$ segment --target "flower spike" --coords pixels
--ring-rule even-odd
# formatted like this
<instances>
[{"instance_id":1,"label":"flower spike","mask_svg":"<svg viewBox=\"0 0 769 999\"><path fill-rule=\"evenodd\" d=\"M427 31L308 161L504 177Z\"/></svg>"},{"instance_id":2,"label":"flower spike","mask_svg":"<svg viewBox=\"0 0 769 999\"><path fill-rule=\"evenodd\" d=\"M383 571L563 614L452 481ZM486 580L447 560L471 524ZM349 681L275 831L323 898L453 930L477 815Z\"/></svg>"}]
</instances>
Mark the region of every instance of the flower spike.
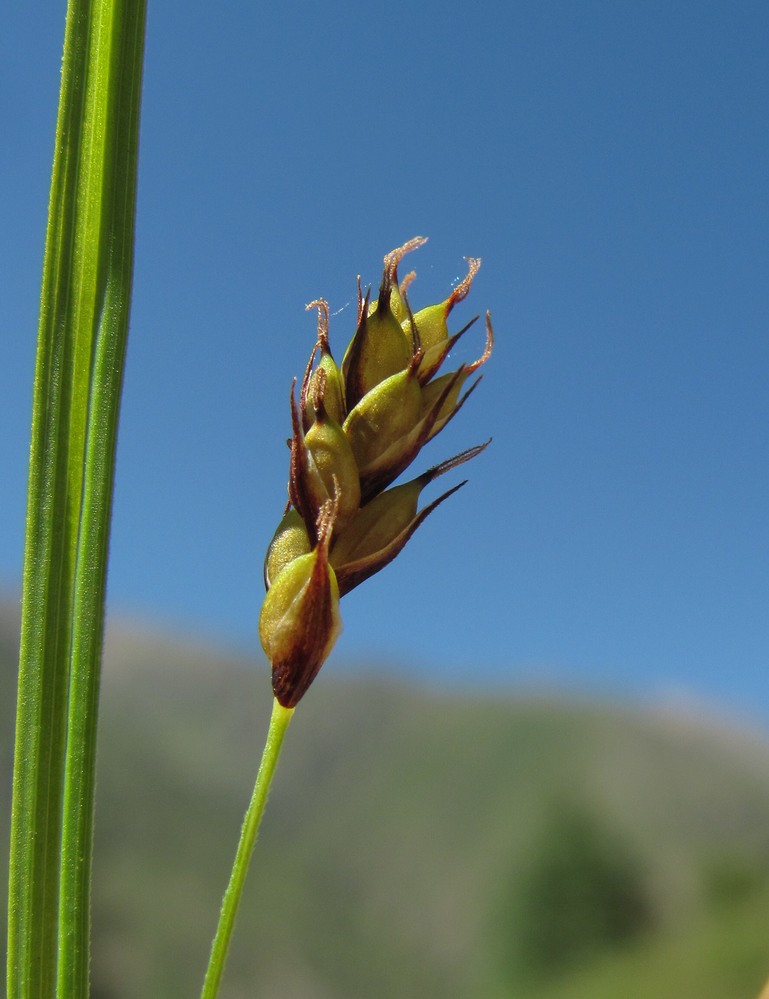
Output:
<instances>
[{"instance_id":1,"label":"flower spike","mask_svg":"<svg viewBox=\"0 0 769 999\"><path fill-rule=\"evenodd\" d=\"M421 493L434 479L482 453L489 442L470 448L399 485L392 484L457 414L481 380L466 388L468 378L491 357L494 339L490 315L486 314L486 346L477 360L441 374L447 356L475 320L451 335L447 323L454 308L468 295L480 265L478 258L467 258L468 273L444 301L413 313L407 294L415 276L412 271L399 282L398 267L404 256L427 242L416 236L385 256L381 283L374 301L358 279L357 329L338 367L329 344L329 305L319 297L306 307L318 311L317 338L296 398L296 380L290 394L292 434L290 441L289 503L270 543L264 563L265 598L260 617L260 639L272 666L274 694L283 707L294 708L311 684L340 632L339 599L392 561L431 512L466 483L462 481L419 510Z\"/></svg>"}]
</instances>

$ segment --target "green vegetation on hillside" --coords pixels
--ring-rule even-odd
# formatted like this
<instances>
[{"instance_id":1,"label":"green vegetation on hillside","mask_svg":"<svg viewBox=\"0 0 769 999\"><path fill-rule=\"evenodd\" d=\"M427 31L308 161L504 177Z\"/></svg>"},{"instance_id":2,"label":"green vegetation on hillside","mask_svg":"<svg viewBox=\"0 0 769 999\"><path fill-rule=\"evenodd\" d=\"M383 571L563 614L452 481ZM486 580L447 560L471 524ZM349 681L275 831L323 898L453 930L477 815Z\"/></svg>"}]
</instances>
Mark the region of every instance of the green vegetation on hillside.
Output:
<instances>
[{"instance_id":1,"label":"green vegetation on hillside","mask_svg":"<svg viewBox=\"0 0 769 999\"><path fill-rule=\"evenodd\" d=\"M769 746L738 732L622 708L533 699L468 697L336 674L332 663L301 707L303 723L292 728L264 823L223 989L223 999L391 999L392 995L460 999L754 999L769 969ZM264 734L271 699L267 669L200 648L127 631L107 642L98 776L94 930L94 999L194 996L202 976L218 904ZM3 758L13 705L2 704ZM15 665L5 660L3 686Z\"/></svg>"},{"instance_id":2,"label":"green vegetation on hillside","mask_svg":"<svg viewBox=\"0 0 769 999\"><path fill-rule=\"evenodd\" d=\"M508 889L510 912L500 909L501 949L509 961L512 983L525 976L543 980L578 967L614 948L640 938L654 926L654 909L642 869L629 842L606 827L596 809L588 810L578 803L554 802L515 873Z\"/></svg>"}]
</instances>

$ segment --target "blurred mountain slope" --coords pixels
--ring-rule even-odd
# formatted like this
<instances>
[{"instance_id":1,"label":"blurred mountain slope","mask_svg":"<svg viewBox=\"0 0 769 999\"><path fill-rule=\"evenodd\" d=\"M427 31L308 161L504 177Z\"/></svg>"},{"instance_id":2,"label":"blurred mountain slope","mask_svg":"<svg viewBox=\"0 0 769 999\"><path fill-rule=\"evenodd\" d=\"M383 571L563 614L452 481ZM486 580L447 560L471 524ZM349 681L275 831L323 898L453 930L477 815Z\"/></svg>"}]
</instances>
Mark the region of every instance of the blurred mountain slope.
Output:
<instances>
[{"instance_id":1,"label":"blurred mountain slope","mask_svg":"<svg viewBox=\"0 0 769 999\"><path fill-rule=\"evenodd\" d=\"M448 693L363 674L353 678L330 663L295 713L258 844L222 994L223 999L376 999L394 996L559 999L648 996L657 999L752 999L769 968L769 744L762 737L705 719L564 699ZM133 626L111 627L105 655L98 780L94 918L94 999L190 996L198 992L219 905L260 754L271 700L266 668L222 651ZM590 924L605 898L566 888L588 878L594 888L605 872L619 874L620 898L634 899L639 917L624 940L611 941L575 931ZM552 941L531 885L534 871L556 871L556 905L573 907ZM1 690L13 690L13 611L0 614ZM520 946L531 926L543 926L533 943L569 960L535 961ZM2 702L2 761L7 763L13 697ZM562 850L570 842L569 815L584 833L585 849ZM7 817L7 779L3 787L2 816Z\"/></svg>"}]
</instances>

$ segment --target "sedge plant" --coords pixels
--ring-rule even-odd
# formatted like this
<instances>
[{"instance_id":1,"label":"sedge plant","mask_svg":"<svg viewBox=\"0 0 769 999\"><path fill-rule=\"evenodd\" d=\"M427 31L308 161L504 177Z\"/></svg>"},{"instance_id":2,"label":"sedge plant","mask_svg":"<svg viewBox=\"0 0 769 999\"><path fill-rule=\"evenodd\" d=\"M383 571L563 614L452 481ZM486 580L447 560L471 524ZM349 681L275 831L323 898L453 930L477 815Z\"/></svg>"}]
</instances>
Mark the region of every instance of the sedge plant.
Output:
<instances>
[{"instance_id":1,"label":"sedge plant","mask_svg":"<svg viewBox=\"0 0 769 999\"><path fill-rule=\"evenodd\" d=\"M415 274L399 279L398 269L403 257L426 241L418 236L387 255L377 297L358 289L357 327L339 365L330 350L328 304L320 298L306 307L318 311L317 338L298 391L295 382L290 391L291 438L287 503L264 560L266 592L259 620L260 641L271 665L274 700L265 748L223 901L201 999L215 999L218 993L249 863L286 731L296 708L326 660L341 630L340 598L392 561L429 514L466 482L457 484L420 509L421 492L437 477L480 454L490 442L465 450L403 483L393 486L427 444L455 417L481 377L468 381L492 354L494 332L487 312L485 346L477 360L445 373L441 371L452 349L479 317L452 335L447 324L454 306L468 295L481 261L468 257L468 274L443 301L413 313L407 293Z\"/></svg>"},{"instance_id":2,"label":"sedge plant","mask_svg":"<svg viewBox=\"0 0 769 999\"><path fill-rule=\"evenodd\" d=\"M115 452L132 279L139 122L146 0L68 0L61 84L45 250L32 413L10 851L7 999L85 999L89 995L91 867L96 734L105 587ZM331 352L326 301L310 303L318 313L317 339L298 392L292 386L288 501L264 560L265 597L259 621L260 639L271 664L274 701L265 747L222 906L203 989L203 999L217 997L249 863L287 728L299 703L331 651L341 628L339 599L392 561L431 512L465 483L459 483L420 509L421 493L434 479L480 454L487 442L443 461L402 484L394 485L428 443L454 418L478 382L467 382L491 354L494 332L487 312L485 348L474 362L443 373L448 354L473 323L450 335L447 322L456 304L468 295L480 261L469 258L467 276L444 301L412 313L407 291L415 275L397 276L402 257L425 242L419 236L387 255L377 297L358 292L357 327L340 364ZM768 983L759 999L769 999Z\"/></svg>"},{"instance_id":3,"label":"sedge plant","mask_svg":"<svg viewBox=\"0 0 769 999\"><path fill-rule=\"evenodd\" d=\"M91 867L99 684L114 464L132 281L139 122L146 0L69 0L44 263L34 389L24 568L10 859L7 994L10 999L84 999L89 995ZM477 360L444 374L441 370L452 348L473 323L450 336L447 323L454 306L467 296L480 262L470 258L467 277L442 302L413 313L406 292L415 275L397 279L401 259L425 241L417 237L387 256L377 298L358 293L357 329L339 366L333 359L328 336L328 305L320 299L309 306L318 310L317 340L298 393L292 388L288 504L264 559L266 594L259 622L260 639L271 664L274 702L265 748L221 912L203 990L208 999L217 996L246 874L285 733L296 707L324 663L340 631L339 599L393 560L429 514L464 482L419 509L420 494L435 478L478 455L488 444L471 448L399 485L391 485L456 414L477 384L466 382L492 353L491 317L486 316L486 346Z\"/></svg>"}]
</instances>

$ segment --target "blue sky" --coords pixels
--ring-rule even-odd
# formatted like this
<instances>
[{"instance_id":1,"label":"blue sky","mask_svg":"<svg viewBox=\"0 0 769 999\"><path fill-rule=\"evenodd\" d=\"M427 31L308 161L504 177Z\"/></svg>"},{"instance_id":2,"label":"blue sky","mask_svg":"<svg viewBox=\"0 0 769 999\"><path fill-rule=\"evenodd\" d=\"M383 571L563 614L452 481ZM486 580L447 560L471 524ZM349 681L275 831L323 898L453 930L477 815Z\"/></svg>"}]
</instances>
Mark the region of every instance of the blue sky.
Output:
<instances>
[{"instance_id":1,"label":"blue sky","mask_svg":"<svg viewBox=\"0 0 769 999\"><path fill-rule=\"evenodd\" d=\"M355 275L376 284L383 254L417 233L431 238L407 263L418 271L411 298L416 307L444 298L470 255L484 258L470 298L455 312L458 324L489 307L498 343L478 393L422 458L419 469L493 435L493 446L466 469L471 483L426 522L399 560L343 601L345 631L334 658L415 665L421 677L482 684L552 683L642 697L679 693L769 719L769 384L769 8L763 3L454 3L217 5L149 4L133 316L122 414L109 591L110 610L167 622L255 649L263 554L285 500L290 379L302 372L316 330L305 303L322 294L332 304L331 344L339 354L354 330ZM0 476L0 581L12 589L20 576L28 427L40 274L65 4L35 8L13 0L1 44L0 91L3 239ZM427 499L465 476L455 473L434 486ZM474 357L482 334L465 348Z\"/></svg>"}]
</instances>

